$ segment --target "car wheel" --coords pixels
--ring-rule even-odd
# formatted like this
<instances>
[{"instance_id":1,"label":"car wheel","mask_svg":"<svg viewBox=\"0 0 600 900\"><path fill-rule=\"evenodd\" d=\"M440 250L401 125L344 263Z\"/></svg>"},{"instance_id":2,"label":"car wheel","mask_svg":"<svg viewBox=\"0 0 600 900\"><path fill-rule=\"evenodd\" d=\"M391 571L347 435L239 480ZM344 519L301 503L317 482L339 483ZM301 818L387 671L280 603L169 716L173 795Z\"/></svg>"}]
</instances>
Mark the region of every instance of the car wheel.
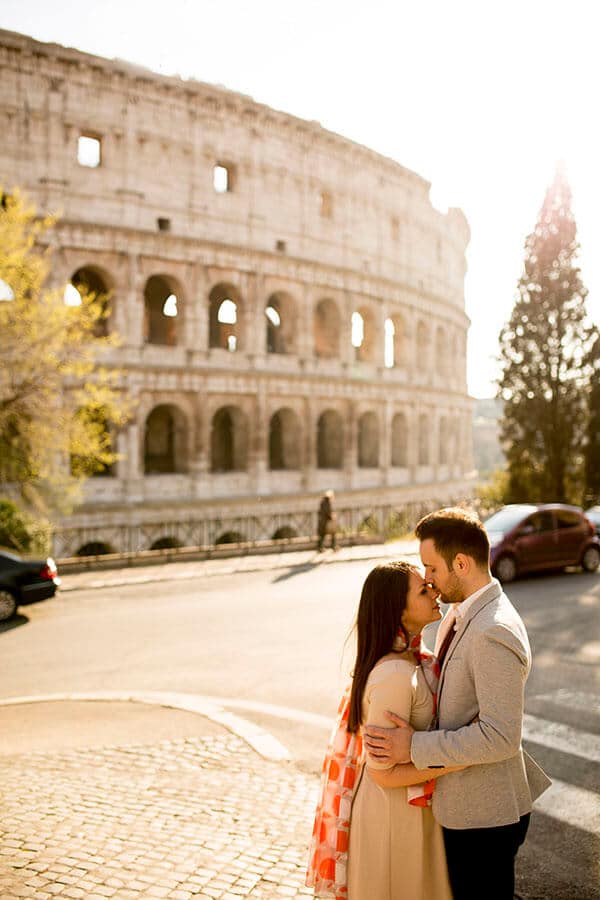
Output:
<instances>
[{"instance_id":1,"label":"car wheel","mask_svg":"<svg viewBox=\"0 0 600 900\"><path fill-rule=\"evenodd\" d=\"M516 564L514 558L510 556L502 556L497 562L495 568L498 579L503 583L507 583L513 581L516 576L517 570Z\"/></svg>"},{"instance_id":2,"label":"car wheel","mask_svg":"<svg viewBox=\"0 0 600 900\"><path fill-rule=\"evenodd\" d=\"M600 565L600 552L597 547L591 546L585 550L582 559L582 566L585 572L595 572Z\"/></svg>"},{"instance_id":3,"label":"car wheel","mask_svg":"<svg viewBox=\"0 0 600 900\"><path fill-rule=\"evenodd\" d=\"M10 619L16 613L17 603L15 597L10 591L0 588L0 622Z\"/></svg>"}]
</instances>

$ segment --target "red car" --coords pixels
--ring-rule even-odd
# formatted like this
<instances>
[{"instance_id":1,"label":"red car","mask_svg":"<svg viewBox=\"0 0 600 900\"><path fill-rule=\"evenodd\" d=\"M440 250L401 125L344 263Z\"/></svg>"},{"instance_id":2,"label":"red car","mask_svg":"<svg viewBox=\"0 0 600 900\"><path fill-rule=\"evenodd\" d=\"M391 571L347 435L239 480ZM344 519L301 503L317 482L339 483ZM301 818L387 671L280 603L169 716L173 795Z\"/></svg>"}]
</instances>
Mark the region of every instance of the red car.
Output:
<instances>
[{"instance_id":1,"label":"red car","mask_svg":"<svg viewBox=\"0 0 600 900\"><path fill-rule=\"evenodd\" d=\"M15 614L18 605L46 599L53 596L60 584L55 563L51 557L43 560L31 560L25 559L14 553L4 550L0 550L0 622L7 620Z\"/></svg>"},{"instance_id":2,"label":"red car","mask_svg":"<svg viewBox=\"0 0 600 900\"><path fill-rule=\"evenodd\" d=\"M504 507L483 522L491 544L491 562L492 572L501 582L510 582L520 573L549 569L559 569L568 566L581 566L586 572L595 572L600 565L600 538L596 535L594 526L578 506L556 504L512 504Z\"/></svg>"}]
</instances>

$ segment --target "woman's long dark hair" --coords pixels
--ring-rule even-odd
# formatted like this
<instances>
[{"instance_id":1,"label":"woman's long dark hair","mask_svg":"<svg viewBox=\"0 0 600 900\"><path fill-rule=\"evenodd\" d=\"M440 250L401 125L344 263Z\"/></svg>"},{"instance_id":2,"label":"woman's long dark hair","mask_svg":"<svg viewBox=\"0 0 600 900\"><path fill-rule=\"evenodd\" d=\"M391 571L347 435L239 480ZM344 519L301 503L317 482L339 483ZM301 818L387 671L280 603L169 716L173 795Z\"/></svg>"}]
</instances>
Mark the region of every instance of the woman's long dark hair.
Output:
<instances>
[{"instance_id":1,"label":"woman's long dark hair","mask_svg":"<svg viewBox=\"0 0 600 900\"><path fill-rule=\"evenodd\" d=\"M393 561L376 566L368 575L362 589L356 621L357 651L353 674L347 730L353 733L358 730L362 719L362 703L364 691L368 677L376 662L391 651L399 630L404 630L400 620L406 606L410 574L415 567L404 561Z\"/></svg>"}]
</instances>

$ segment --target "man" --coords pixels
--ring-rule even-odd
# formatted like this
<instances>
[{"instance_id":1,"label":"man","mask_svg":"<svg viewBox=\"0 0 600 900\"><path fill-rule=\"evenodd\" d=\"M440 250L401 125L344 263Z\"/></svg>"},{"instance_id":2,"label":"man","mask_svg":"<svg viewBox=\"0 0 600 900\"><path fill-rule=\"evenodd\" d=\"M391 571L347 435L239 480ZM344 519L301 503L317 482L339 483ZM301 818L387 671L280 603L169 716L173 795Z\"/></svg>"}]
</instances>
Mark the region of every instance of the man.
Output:
<instances>
[{"instance_id":1,"label":"man","mask_svg":"<svg viewBox=\"0 0 600 900\"><path fill-rule=\"evenodd\" d=\"M329 490L324 493L319 506L318 517L318 550L320 553L323 549L326 535L331 535L331 546L333 550L337 550L336 532L337 518L333 506L334 492Z\"/></svg>"},{"instance_id":2,"label":"man","mask_svg":"<svg viewBox=\"0 0 600 900\"><path fill-rule=\"evenodd\" d=\"M514 860L527 832L532 803L551 782L522 750L521 743L525 683L531 666L531 653L525 625L489 570L489 540L479 519L461 509L451 508L431 513L419 521L416 531L426 578L451 607L440 628L435 652L442 665L438 690L438 716L429 732L416 732L404 721L389 713L398 727L392 730L370 727L366 731L366 747L374 757L398 764L412 761L418 769L466 766L437 780L433 796L433 813L443 828L450 881L455 900L514 900Z\"/></svg>"}]
</instances>

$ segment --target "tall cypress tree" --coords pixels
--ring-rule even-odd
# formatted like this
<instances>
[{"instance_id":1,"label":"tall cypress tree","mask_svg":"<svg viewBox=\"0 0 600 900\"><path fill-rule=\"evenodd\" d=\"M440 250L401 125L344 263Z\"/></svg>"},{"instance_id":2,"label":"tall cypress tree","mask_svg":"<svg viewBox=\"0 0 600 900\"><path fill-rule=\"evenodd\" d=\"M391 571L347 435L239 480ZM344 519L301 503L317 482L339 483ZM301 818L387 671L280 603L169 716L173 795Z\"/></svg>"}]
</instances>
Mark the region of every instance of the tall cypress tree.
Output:
<instances>
[{"instance_id":1,"label":"tall cypress tree","mask_svg":"<svg viewBox=\"0 0 600 900\"><path fill-rule=\"evenodd\" d=\"M589 395L588 414L588 430L585 454L585 491L584 502L586 506L600 503L600 335L596 335L588 360L592 371Z\"/></svg>"},{"instance_id":2,"label":"tall cypress tree","mask_svg":"<svg viewBox=\"0 0 600 900\"><path fill-rule=\"evenodd\" d=\"M526 238L524 270L518 286L518 296L510 318L500 333L500 358L502 374L499 380L499 393L504 409L501 437L507 459L509 480L507 502L537 501L574 502L580 500L583 492L583 448L586 435L590 371L589 358L592 334L586 321L585 300L587 291L583 284L577 262L579 248L571 205L571 193L563 167L559 165L553 182L548 190L534 231Z\"/></svg>"}]
</instances>

